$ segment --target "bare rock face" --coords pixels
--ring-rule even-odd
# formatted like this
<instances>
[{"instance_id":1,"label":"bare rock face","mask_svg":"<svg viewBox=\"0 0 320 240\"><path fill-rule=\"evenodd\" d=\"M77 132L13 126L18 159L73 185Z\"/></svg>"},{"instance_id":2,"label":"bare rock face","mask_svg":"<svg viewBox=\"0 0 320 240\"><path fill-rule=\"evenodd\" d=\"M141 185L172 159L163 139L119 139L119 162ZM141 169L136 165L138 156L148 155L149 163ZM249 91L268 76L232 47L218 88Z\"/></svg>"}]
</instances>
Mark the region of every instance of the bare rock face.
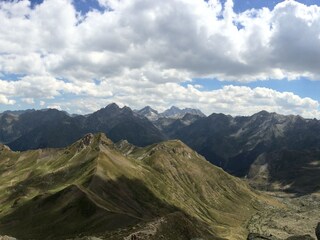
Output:
<instances>
[{"instance_id":1,"label":"bare rock face","mask_svg":"<svg viewBox=\"0 0 320 240\"><path fill-rule=\"evenodd\" d=\"M91 133L90 133L86 135L82 138L82 141L83 145L87 146L90 145L91 142L94 137L95 136Z\"/></svg>"},{"instance_id":2,"label":"bare rock face","mask_svg":"<svg viewBox=\"0 0 320 240\"><path fill-rule=\"evenodd\" d=\"M0 144L0 151L11 151L11 149L7 146L6 145ZM1 237L0 239L1 240Z\"/></svg>"},{"instance_id":3,"label":"bare rock face","mask_svg":"<svg viewBox=\"0 0 320 240\"><path fill-rule=\"evenodd\" d=\"M316 228L315 233L318 240L320 240L320 222L319 222Z\"/></svg>"},{"instance_id":4,"label":"bare rock face","mask_svg":"<svg viewBox=\"0 0 320 240\"><path fill-rule=\"evenodd\" d=\"M6 236L0 236L0 240L17 240L17 239L12 237Z\"/></svg>"}]
</instances>

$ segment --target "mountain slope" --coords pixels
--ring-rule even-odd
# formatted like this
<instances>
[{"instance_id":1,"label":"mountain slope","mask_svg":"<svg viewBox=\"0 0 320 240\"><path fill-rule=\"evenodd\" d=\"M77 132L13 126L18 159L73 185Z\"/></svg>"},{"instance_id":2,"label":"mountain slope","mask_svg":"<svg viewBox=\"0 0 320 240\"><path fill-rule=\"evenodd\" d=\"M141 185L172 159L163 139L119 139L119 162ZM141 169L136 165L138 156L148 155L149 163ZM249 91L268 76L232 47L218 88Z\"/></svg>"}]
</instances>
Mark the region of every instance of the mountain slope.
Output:
<instances>
[{"instance_id":1,"label":"mountain slope","mask_svg":"<svg viewBox=\"0 0 320 240\"><path fill-rule=\"evenodd\" d=\"M161 235L166 239L189 239L193 238L214 239L242 239L247 233L244 227L247 220L256 210L259 197L242 181L229 175L213 165L179 141L168 141L142 148L132 146L128 148L128 144L114 144L102 134L89 135L65 149L46 149L22 152L13 152L4 146L0 147L0 235L10 235L22 239L58 239L73 238L80 235L97 236L102 239L121 239L133 236L143 236L147 239L159 239Z\"/></svg>"},{"instance_id":2,"label":"mountain slope","mask_svg":"<svg viewBox=\"0 0 320 240\"><path fill-rule=\"evenodd\" d=\"M202 118L202 117L198 115L194 115L189 113L187 113L181 118L176 119L174 118L159 117L156 121L153 121L153 124L167 136L170 138L174 136L179 130L193 123Z\"/></svg>"},{"instance_id":3,"label":"mountain slope","mask_svg":"<svg viewBox=\"0 0 320 240\"><path fill-rule=\"evenodd\" d=\"M295 150L280 150L273 152L261 154L252 164L249 171L248 178L251 184L260 189L271 190L273 191L278 190L303 194L320 191L320 151L315 149L303 150L299 151Z\"/></svg>"},{"instance_id":4,"label":"mountain slope","mask_svg":"<svg viewBox=\"0 0 320 240\"><path fill-rule=\"evenodd\" d=\"M260 154L283 149L298 150L305 150L320 147L320 121L313 119L304 119L298 116L285 116L274 113L270 113L263 111L248 117L233 117L222 114L213 114L206 118L200 119L192 124L177 131L174 137L178 138L203 155L211 162L221 167L228 172L238 176L243 176L247 175L251 165Z\"/></svg>"}]
</instances>

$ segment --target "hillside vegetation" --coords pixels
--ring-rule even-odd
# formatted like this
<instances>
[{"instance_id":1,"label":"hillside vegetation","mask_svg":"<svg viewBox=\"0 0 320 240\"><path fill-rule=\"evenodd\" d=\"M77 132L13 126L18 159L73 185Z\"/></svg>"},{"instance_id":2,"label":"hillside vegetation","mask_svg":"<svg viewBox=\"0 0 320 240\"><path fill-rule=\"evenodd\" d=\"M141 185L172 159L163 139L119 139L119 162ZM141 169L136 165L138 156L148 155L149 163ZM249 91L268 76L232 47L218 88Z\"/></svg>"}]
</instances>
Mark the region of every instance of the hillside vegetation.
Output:
<instances>
[{"instance_id":1,"label":"hillside vegetation","mask_svg":"<svg viewBox=\"0 0 320 240\"><path fill-rule=\"evenodd\" d=\"M14 152L2 145L0 151L0 235L9 235L21 239L74 239L78 237L93 236L103 239L134 239L138 237L145 239L244 239L248 233L245 228L246 222L260 207L259 196L254 192L241 180L231 176L208 162L181 142L174 140L139 148L124 141L115 144L103 134L88 135L66 148L33 150L22 152Z\"/></svg>"}]
</instances>

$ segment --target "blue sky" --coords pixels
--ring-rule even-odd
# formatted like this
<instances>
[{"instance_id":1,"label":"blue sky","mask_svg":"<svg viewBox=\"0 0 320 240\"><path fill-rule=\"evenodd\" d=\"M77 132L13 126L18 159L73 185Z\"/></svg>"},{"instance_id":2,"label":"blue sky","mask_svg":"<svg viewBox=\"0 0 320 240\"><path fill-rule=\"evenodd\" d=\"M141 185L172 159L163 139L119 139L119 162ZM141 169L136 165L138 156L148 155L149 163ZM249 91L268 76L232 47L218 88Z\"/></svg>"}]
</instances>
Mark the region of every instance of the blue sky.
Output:
<instances>
[{"instance_id":1,"label":"blue sky","mask_svg":"<svg viewBox=\"0 0 320 240\"><path fill-rule=\"evenodd\" d=\"M235 12L242 12L249 9L253 8L257 8L258 9L263 7L267 7L270 9L274 8L274 6L278 3L282 2L282 0L235 0L234 3L234 8ZM83 13L86 13L92 9L97 9L100 11L104 9L98 4L100 3L96 0L73 0L73 2L77 10ZM298 0L298 2L308 5L319 5L319 1L317 0ZM37 5L43 2L43 0L31 0L32 6ZM225 0L224 1L221 2L225 2Z\"/></svg>"},{"instance_id":2,"label":"blue sky","mask_svg":"<svg viewBox=\"0 0 320 240\"><path fill-rule=\"evenodd\" d=\"M211 0L211 8L205 5L199 0L164 0L160 2L147 0L32 0L30 8L27 1L0 1L0 20L3 24L0 32L0 72L0 112L9 109L45 108L49 107L61 109L74 113L87 113L98 109L113 101L136 109L150 104L160 111L172 105L201 108L205 113L222 112L236 115L243 114L248 115L260 110L276 111L285 114L298 114L308 117L320 117L320 72L316 63L320 61L320 28L318 23L320 18L320 9L318 0L281 1L257 0ZM242 14L249 9L255 9L255 15ZM266 7L269 11L261 10ZM278 5L277 11L273 8ZM239 29L239 24L244 27Z\"/></svg>"}]
</instances>

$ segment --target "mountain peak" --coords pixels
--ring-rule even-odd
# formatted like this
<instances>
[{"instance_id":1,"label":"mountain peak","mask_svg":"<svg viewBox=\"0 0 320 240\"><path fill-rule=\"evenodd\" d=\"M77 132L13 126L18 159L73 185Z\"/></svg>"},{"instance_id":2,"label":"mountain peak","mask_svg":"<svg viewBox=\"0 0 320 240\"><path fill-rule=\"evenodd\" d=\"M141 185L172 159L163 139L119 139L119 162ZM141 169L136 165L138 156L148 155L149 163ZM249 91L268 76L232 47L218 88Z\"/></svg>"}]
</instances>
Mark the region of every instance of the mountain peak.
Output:
<instances>
[{"instance_id":1,"label":"mountain peak","mask_svg":"<svg viewBox=\"0 0 320 240\"><path fill-rule=\"evenodd\" d=\"M0 145L0 151L11 151L11 150L8 146L1 144Z\"/></svg>"},{"instance_id":2,"label":"mountain peak","mask_svg":"<svg viewBox=\"0 0 320 240\"><path fill-rule=\"evenodd\" d=\"M205 117L205 113L204 115L200 110L191 108L187 108L181 109L175 106L170 107L172 108L165 110L162 114L161 112L161 116L169 118L173 118L178 119L182 118L188 113L195 115L197 115L201 117Z\"/></svg>"},{"instance_id":3,"label":"mountain peak","mask_svg":"<svg viewBox=\"0 0 320 240\"><path fill-rule=\"evenodd\" d=\"M142 110L137 110L136 113L147 118L151 121L154 121L158 119L159 117L158 111L155 110L149 106L147 106L141 109Z\"/></svg>"},{"instance_id":4,"label":"mountain peak","mask_svg":"<svg viewBox=\"0 0 320 240\"><path fill-rule=\"evenodd\" d=\"M147 111L158 112L150 106L146 106L139 111Z\"/></svg>"},{"instance_id":5,"label":"mountain peak","mask_svg":"<svg viewBox=\"0 0 320 240\"><path fill-rule=\"evenodd\" d=\"M172 106L171 105L170 110L182 110L180 108L175 106Z\"/></svg>"},{"instance_id":6,"label":"mountain peak","mask_svg":"<svg viewBox=\"0 0 320 240\"><path fill-rule=\"evenodd\" d=\"M272 113L269 112L265 110L261 110L263 111L260 111L254 114L253 116L268 116L272 114Z\"/></svg>"},{"instance_id":7,"label":"mountain peak","mask_svg":"<svg viewBox=\"0 0 320 240\"><path fill-rule=\"evenodd\" d=\"M89 146L99 146L100 144L107 145L113 145L113 142L109 139L107 137L104 133L98 133L94 134L90 133L88 133L75 143L78 150L79 151L88 147Z\"/></svg>"},{"instance_id":8,"label":"mountain peak","mask_svg":"<svg viewBox=\"0 0 320 240\"><path fill-rule=\"evenodd\" d=\"M89 133L85 135L81 140L82 143L86 146L90 145L93 139L94 139L94 135L91 133Z\"/></svg>"},{"instance_id":9,"label":"mountain peak","mask_svg":"<svg viewBox=\"0 0 320 240\"><path fill-rule=\"evenodd\" d=\"M105 108L106 109L112 109L117 110L115 109L120 109L120 107L115 103L110 103L112 104L108 104Z\"/></svg>"}]
</instances>

